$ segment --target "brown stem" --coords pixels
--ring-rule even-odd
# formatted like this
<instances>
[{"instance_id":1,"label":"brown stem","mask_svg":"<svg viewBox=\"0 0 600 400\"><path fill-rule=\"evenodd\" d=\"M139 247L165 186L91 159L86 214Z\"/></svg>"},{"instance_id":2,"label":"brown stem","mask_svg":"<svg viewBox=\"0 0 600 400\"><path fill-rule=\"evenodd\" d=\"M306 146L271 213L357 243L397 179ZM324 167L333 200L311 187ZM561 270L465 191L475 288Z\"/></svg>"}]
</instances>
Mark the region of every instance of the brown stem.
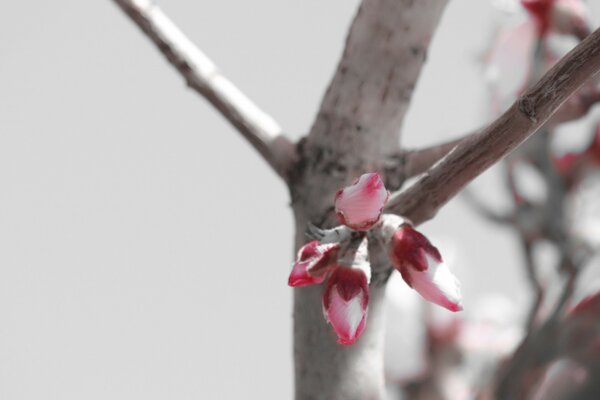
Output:
<instances>
[{"instance_id":1,"label":"brown stem","mask_svg":"<svg viewBox=\"0 0 600 400\"><path fill-rule=\"evenodd\" d=\"M405 176L408 178L415 176L427 171L427 170L444 157L455 147L460 143L476 134L479 131L475 131L460 138L421 149L405 151Z\"/></svg>"},{"instance_id":2,"label":"brown stem","mask_svg":"<svg viewBox=\"0 0 600 400\"><path fill-rule=\"evenodd\" d=\"M530 308L526 322L526 331L528 332L532 331L535 323L535 320L543 300L544 294L544 289L540 281L535 264L533 256L533 251L532 243L525 238L521 237L522 250L525 258L525 264L527 276L530 286L534 293L534 298L533 303Z\"/></svg>"},{"instance_id":3,"label":"brown stem","mask_svg":"<svg viewBox=\"0 0 600 400\"><path fill-rule=\"evenodd\" d=\"M422 223L433 217L439 209L458 193L468 183L496 162L505 156L543 125L565 100L600 69L600 30L597 30L578 45L551 69L543 77L536 85L529 89L500 117L480 133L461 144L439 164L410 188L394 195L387 206L387 211L401 215L410 219L416 224Z\"/></svg>"},{"instance_id":4,"label":"brown stem","mask_svg":"<svg viewBox=\"0 0 600 400\"><path fill-rule=\"evenodd\" d=\"M151 1L129 0L114 0L121 8L138 26L158 48L172 65L179 71L189 86L209 101L250 143L282 178L287 179L294 152L292 143L284 136L280 127L272 118L260 109L226 78L220 72L210 59L187 38L183 32L155 5Z\"/></svg>"}]
</instances>

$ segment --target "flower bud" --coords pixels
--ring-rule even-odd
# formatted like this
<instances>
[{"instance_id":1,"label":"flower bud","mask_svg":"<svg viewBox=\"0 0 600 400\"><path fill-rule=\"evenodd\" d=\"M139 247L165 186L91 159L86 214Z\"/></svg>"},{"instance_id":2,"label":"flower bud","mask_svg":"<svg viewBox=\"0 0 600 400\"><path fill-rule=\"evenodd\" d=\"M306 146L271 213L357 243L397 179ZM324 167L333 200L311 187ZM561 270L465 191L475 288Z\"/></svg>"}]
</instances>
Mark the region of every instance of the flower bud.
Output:
<instances>
[{"instance_id":1,"label":"flower bud","mask_svg":"<svg viewBox=\"0 0 600 400\"><path fill-rule=\"evenodd\" d=\"M389 193L386 189L378 173L368 173L361 176L355 183L340 190L336 193L334 202L336 214L341 223L355 230L367 230L377 223L381 214L383 208L389 197Z\"/></svg>"},{"instance_id":2,"label":"flower bud","mask_svg":"<svg viewBox=\"0 0 600 400\"><path fill-rule=\"evenodd\" d=\"M301 247L297 254L297 258L288 280L288 285L295 287L321 283L325 278L327 273L335 264L338 251L340 247L338 243L320 244L318 240L314 240Z\"/></svg>"},{"instance_id":3,"label":"flower bud","mask_svg":"<svg viewBox=\"0 0 600 400\"><path fill-rule=\"evenodd\" d=\"M351 345L358 339L365 327L366 321L368 302L369 297L367 279L365 273L358 269L343 267L337 267L328 280L327 285L323 294L323 310L325 318L332 326L338 337L338 343L345 345Z\"/></svg>"},{"instance_id":4,"label":"flower bud","mask_svg":"<svg viewBox=\"0 0 600 400\"><path fill-rule=\"evenodd\" d=\"M404 225L395 232L391 239L389 256L392 263L401 274L406 283L418 292L422 297L451 311L462 311L460 285L457 279L443 261L438 249L432 245L426 237L408 225Z\"/></svg>"}]
</instances>

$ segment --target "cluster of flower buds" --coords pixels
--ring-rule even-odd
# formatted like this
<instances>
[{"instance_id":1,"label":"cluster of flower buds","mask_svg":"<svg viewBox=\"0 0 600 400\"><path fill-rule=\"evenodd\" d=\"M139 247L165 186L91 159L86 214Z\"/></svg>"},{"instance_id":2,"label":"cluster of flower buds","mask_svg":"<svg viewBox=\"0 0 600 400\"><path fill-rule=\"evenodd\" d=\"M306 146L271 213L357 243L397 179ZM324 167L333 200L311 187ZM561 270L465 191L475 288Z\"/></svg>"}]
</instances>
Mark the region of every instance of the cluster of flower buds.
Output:
<instances>
[{"instance_id":1,"label":"cluster of flower buds","mask_svg":"<svg viewBox=\"0 0 600 400\"><path fill-rule=\"evenodd\" d=\"M331 324L340 344L351 345L358 339L365 327L368 309L370 270L367 240L376 240L387 249L390 262L401 274L406 283L420 294L424 299L453 311L462 310L459 283L443 261L439 252L426 237L416 230L401 217L382 213L389 195L378 173L368 173L359 177L355 183L338 191L335 196L334 203L336 215L343 226L327 231L322 231L321 240L314 240L304 245L299 251L287 284L296 287L322 283L327 280L323 296L323 310L326 321Z\"/></svg>"}]
</instances>

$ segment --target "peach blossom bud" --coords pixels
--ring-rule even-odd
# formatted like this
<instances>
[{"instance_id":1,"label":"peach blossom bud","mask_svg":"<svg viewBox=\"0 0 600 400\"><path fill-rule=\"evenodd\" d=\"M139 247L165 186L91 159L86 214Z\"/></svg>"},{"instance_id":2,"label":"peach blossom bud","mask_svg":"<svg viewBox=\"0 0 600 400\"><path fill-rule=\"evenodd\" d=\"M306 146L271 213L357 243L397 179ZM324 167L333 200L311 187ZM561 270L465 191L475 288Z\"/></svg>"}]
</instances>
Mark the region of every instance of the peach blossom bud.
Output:
<instances>
[{"instance_id":1,"label":"peach blossom bud","mask_svg":"<svg viewBox=\"0 0 600 400\"><path fill-rule=\"evenodd\" d=\"M315 240L306 244L298 251L297 258L288 280L288 285L295 287L321 283L325 278L328 271L335 265L336 258L340 247L338 243L322 244Z\"/></svg>"},{"instance_id":2,"label":"peach blossom bud","mask_svg":"<svg viewBox=\"0 0 600 400\"><path fill-rule=\"evenodd\" d=\"M336 214L341 223L355 230L367 230L377 223L381 214L383 208L389 197L389 193L386 189L378 173L368 173L363 175L353 184L342 189L336 193L334 202Z\"/></svg>"},{"instance_id":3,"label":"peach blossom bud","mask_svg":"<svg viewBox=\"0 0 600 400\"><path fill-rule=\"evenodd\" d=\"M369 297L368 290L367 278L364 272L359 269L349 268L341 266L335 269L328 280L326 288L323 294L323 310L325 318L332 326L338 337L338 343L345 345L351 345L358 339L364 329L366 322L367 310Z\"/></svg>"},{"instance_id":4,"label":"peach blossom bud","mask_svg":"<svg viewBox=\"0 0 600 400\"><path fill-rule=\"evenodd\" d=\"M399 271L406 283L418 292L422 297L451 311L462 311L460 284L443 260L437 248L432 245L426 237L407 224L397 230L391 239L389 256L392 263Z\"/></svg>"}]
</instances>

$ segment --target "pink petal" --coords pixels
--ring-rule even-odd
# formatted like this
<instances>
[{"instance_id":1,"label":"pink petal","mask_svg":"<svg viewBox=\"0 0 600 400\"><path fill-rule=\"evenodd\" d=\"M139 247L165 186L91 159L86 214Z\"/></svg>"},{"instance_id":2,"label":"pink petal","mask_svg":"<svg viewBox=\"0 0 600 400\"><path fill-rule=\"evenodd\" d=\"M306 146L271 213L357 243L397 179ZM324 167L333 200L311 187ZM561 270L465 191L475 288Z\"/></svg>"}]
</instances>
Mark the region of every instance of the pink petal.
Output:
<instances>
[{"instance_id":1,"label":"pink petal","mask_svg":"<svg viewBox=\"0 0 600 400\"><path fill-rule=\"evenodd\" d=\"M438 261L427 254L428 269L421 271L408 267L402 268L400 271L405 281L425 299L454 312L462 310L460 287L458 280L451 272L445 263Z\"/></svg>"},{"instance_id":2,"label":"pink petal","mask_svg":"<svg viewBox=\"0 0 600 400\"><path fill-rule=\"evenodd\" d=\"M292 270L288 280L288 285L294 287L306 286L308 285L319 284L323 282L327 274L327 270L323 270L321 274L310 275L307 268L309 264L308 262L303 262L299 263L295 263Z\"/></svg>"},{"instance_id":3,"label":"pink petal","mask_svg":"<svg viewBox=\"0 0 600 400\"><path fill-rule=\"evenodd\" d=\"M513 101L526 88L531 72L531 62L533 58L533 52L537 34L535 24L531 21L527 21L509 31L505 31L500 34L486 60L487 68L486 75L492 87L494 106L494 112L500 112Z\"/></svg>"},{"instance_id":4,"label":"pink petal","mask_svg":"<svg viewBox=\"0 0 600 400\"><path fill-rule=\"evenodd\" d=\"M322 244L315 240L303 246L298 252L296 261L288 280L288 285L295 287L321 283L325 278L328 271L334 266L340 246L336 243Z\"/></svg>"},{"instance_id":5,"label":"pink petal","mask_svg":"<svg viewBox=\"0 0 600 400\"><path fill-rule=\"evenodd\" d=\"M329 279L323 295L323 311L326 319L332 326L338 337L338 343L346 345L351 345L358 339L365 327L368 302L368 288L366 276L361 270L343 267L338 267L334 271Z\"/></svg>"},{"instance_id":6,"label":"pink petal","mask_svg":"<svg viewBox=\"0 0 600 400\"><path fill-rule=\"evenodd\" d=\"M337 217L341 223L355 230L367 230L377 223L381 214L383 208L389 197L389 193L386 189L378 173L364 174L352 185L340 190L336 193L334 203Z\"/></svg>"},{"instance_id":7,"label":"pink petal","mask_svg":"<svg viewBox=\"0 0 600 400\"><path fill-rule=\"evenodd\" d=\"M442 258L437 248L432 245L426 237L409 225L402 225L394 234L391 240L390 255L390 259L392 263L397 269L401 269L407 266L420 271L424 271L428 268L428 264L426 256L430 256L438 262L442 263Z\"/></svg>"}]
</instances>

